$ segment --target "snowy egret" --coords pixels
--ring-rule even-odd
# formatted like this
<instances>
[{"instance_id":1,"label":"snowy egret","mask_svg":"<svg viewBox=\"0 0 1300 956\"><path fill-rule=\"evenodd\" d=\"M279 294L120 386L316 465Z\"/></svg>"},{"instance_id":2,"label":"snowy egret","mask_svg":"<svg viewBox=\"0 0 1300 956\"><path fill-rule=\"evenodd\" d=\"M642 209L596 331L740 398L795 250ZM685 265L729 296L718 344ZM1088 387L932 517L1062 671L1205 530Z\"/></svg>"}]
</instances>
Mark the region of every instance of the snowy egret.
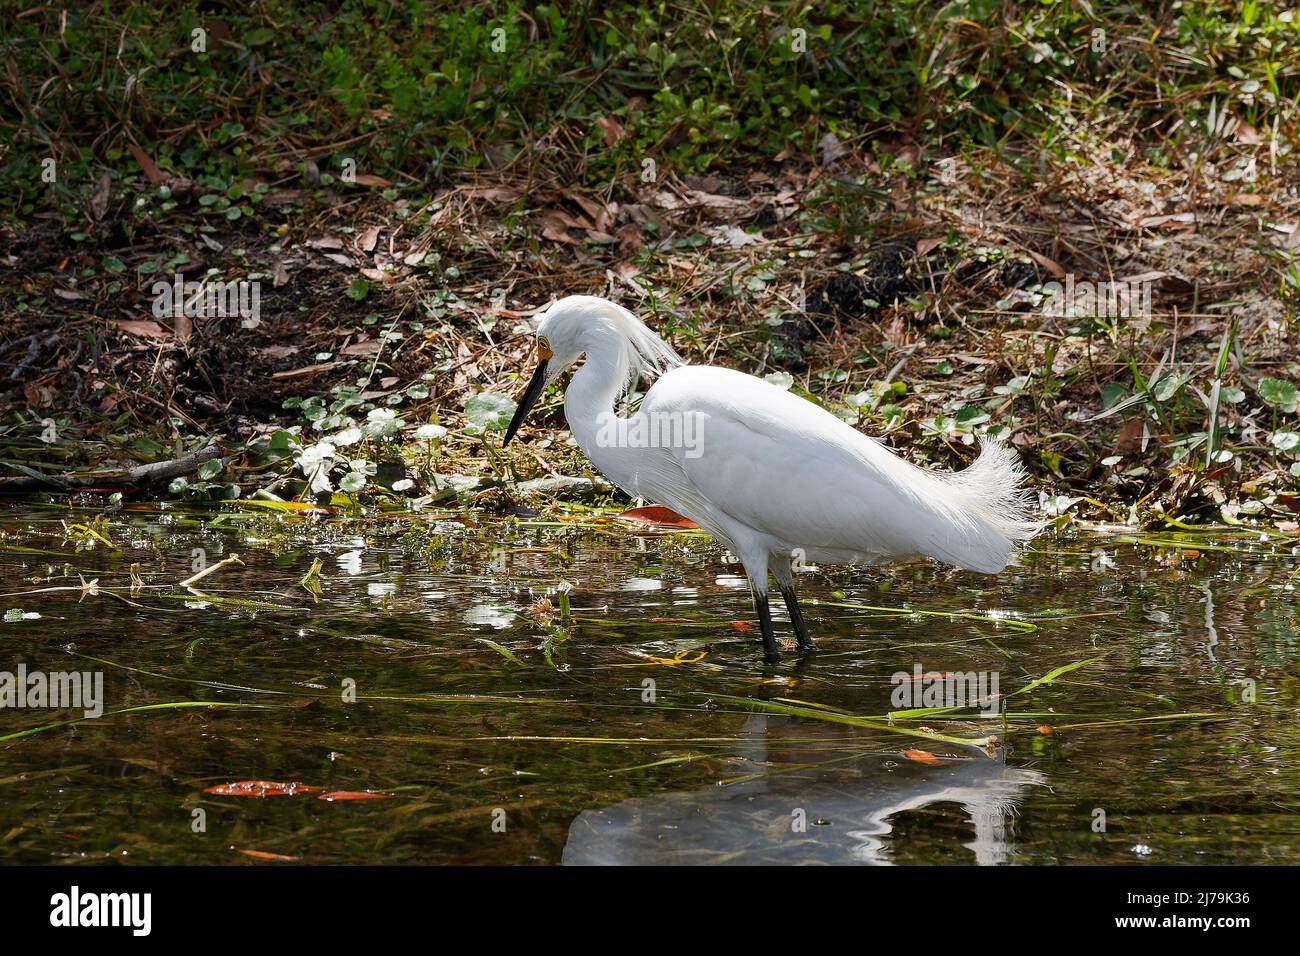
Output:
<instances>
[{"instance_id":1,"label":"snowy egret","mask_svg":"<svg viewBox=\"0 0 1300 956\"><path fill-rule=\"evenodd\" d=\"M940 474L913 465L819 406L754 376L721 367L686 365L668 344L621 305L596 296L569 296L549 307L536 327L538 363L506 432L507 446L546 386L585 354L586 359L565 390L564 411L574 439L593 464L627 494L661 504L693 520L741 560L751 587L768 661L778 658L768 602L769 571L779 585L802 651L813 649L794 588L792 564L800 561L853 564L926 556L970 570L993 574L1005 568L1015 544L1031 537L1036 527L1026 520L1022 468L1002 443L986 439L979 459L961 472ZM633 416L618 416L616 402L639 376L659 376Z\"/></svg>"}]
</instances>

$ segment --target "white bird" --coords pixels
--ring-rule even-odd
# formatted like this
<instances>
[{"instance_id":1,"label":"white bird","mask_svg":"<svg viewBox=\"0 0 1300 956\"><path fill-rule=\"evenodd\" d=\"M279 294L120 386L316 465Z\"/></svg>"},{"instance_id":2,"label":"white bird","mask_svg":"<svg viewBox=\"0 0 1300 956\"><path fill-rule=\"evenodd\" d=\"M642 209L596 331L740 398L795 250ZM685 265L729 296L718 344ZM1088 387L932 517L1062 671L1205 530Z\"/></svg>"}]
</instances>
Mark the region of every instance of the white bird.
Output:
<instances>
[{"instance_id":1,"label":"white bird","mask_svg":"<svg viewBox=\"0 0 1300 956\"><path fill-rule=\"evenodd\" d=\"M574 439L594 465L627 494L660 504L694 521L741 560L752 589L767 661L778 659L768 603L768 574L776 577L802 651L813 649L794 590L792 560L835 564L872 563L923 556L987 574L1003 570L1016 544L1031 537L1037 527L1026 520L1023 469L1004 444L986 439L979 458L962 472L938 474L913 465L819 406L754 376L721 367L687 365L664 341L624 307L596 296L569 296L548 308L537 326L538 364L506 432L507 446L547 385L586 354L565 392L564 411ZM633 415L619 417L615 404L638 377L659 376Z\"/></svg>"}]
</instances>

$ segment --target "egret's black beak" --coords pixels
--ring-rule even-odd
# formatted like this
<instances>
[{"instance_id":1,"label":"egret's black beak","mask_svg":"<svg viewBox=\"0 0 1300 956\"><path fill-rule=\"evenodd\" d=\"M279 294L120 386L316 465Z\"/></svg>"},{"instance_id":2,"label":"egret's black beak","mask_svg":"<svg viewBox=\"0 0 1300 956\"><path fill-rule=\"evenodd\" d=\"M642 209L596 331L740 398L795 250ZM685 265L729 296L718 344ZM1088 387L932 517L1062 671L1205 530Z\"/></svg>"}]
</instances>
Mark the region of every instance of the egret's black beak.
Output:
<instances>
[{"instance_id":1,"label":"egret's black beak","mask_svg":"<svg viewBox=\"0 0 1300 956\"><path fill-rule=\"evenodd\" d=\"M527 387L518 402L516 411L507 429L502 448L508 446L528 413L537 401L544 389L547 381L547 356L541 359Z\"/></svg>"}]
</instances>

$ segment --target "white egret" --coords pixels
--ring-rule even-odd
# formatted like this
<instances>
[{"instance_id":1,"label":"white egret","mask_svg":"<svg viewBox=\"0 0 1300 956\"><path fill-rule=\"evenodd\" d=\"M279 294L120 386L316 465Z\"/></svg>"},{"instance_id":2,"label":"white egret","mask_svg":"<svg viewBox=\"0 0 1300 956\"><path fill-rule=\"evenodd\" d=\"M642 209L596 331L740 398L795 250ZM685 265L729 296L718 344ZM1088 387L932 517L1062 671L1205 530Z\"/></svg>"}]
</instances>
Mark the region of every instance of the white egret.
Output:
<instances>
[{"instance_id":1,"label":"white egret","mask_svg":"<svg viewBox=\"0 0 1300 956\"><path fill-rule=\"evenodd\" d=\"M916 467L819 406L756 377L725 368L686 365L673 349L624 307L596 296L569 296L548 308L537 326L538 364L504 437L507 446L547 385L586 354L565 392L564 411L574 439L593 464L627 494L661 504L693 520L741 560L752 589L767 660L778 659L768 602L768 574L776 577L802 651L813 649L794 590L792 560L852 564L927 556L970 570L993 574L1005 568L1015 544L1031 537L1036 527L1026 520L1022 467L1000 442L986 440L978 460L961 472L940 474ZM658 377L633 416L619 417L614 404L639 375Z\"/></svg>"}]
</instances>

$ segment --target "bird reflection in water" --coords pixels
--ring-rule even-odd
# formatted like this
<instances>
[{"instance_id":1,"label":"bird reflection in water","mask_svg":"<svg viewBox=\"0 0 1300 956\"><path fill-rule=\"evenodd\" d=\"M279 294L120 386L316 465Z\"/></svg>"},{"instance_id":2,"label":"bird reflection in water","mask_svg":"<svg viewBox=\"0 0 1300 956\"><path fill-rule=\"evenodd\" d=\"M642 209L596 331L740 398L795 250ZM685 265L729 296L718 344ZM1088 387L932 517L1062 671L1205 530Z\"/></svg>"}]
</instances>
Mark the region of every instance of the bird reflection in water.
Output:
<instances>
[{"instance_id":1,"label":"bird reflection in water","mask_svg":"<svg viewBox=\"0 0 1300 956\"><path fill-rule=\"evenodd\" d=\"M1044 784L1046 778L1036 771L1008 766L1002 758L975 753L930 764L867 751L873 745L863 738L856 756L851 735L830 736L823 726L757 714L746 721L736 754L750 774L738 773L739 781L692 791L629 799L613 806L581 812L571 824L562 860L567 865L670 864L678 865L829 864L889 864L894 862L890 838L897 815L938 804L956 804L966 817L974 837L963 845L972 855L952 862L997 865L1013 862L1013 823L1018 805L1031 787Z\"/></svg>"}]
</instances>

